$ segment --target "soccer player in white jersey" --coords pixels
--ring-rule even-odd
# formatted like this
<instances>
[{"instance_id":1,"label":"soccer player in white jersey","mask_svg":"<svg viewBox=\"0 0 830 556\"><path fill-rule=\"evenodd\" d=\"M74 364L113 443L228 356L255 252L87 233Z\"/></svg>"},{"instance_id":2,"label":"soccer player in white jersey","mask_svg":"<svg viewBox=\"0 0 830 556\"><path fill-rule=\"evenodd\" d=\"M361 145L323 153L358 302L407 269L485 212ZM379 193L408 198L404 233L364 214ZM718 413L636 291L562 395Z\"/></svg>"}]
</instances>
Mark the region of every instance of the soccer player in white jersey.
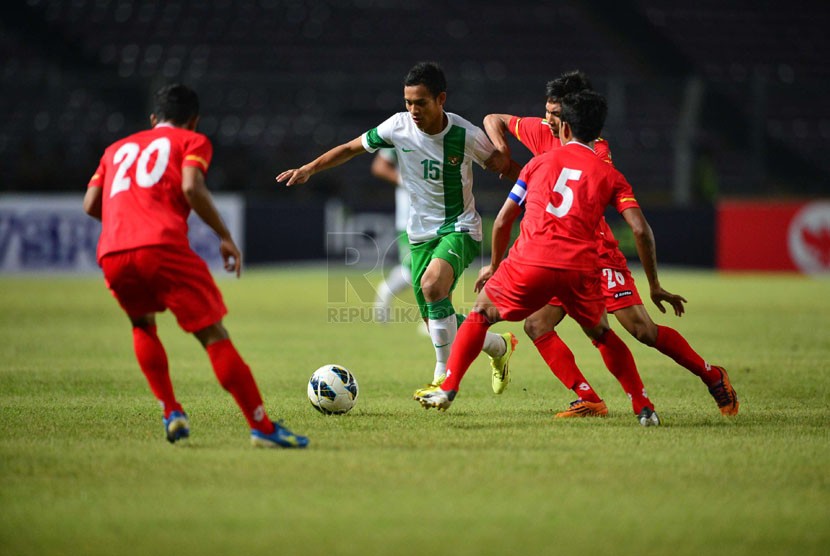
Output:
<instances>
[{"instance_id":1,"label":"soccer player in white jersey","mask_svg":"<svg viewBox=\"0 0 830 556\"><path fill-rule=\"evenodd\" d=\"M483 130L458 115L443 111L447 96L444 71L434 62L420 62L409 71L404 81L404 98L407 111L395 114L376 127L348 142L333 148L310 163L280 173L275 180L290 186L307 182L315 173L340 165L360 154L386 148L395 148L402 183L409 193L411 206L407 232L410 244L413 286L421 314L427 324L435 350L436 360L431 387L440 384L446 376L446 364L462 315L456 315L450 296L464 270L480 252L482 235L481 218L476 210L472 192L473 178L472 162L495 171L511 163L490 142ZM500 335L488 333L483 349L491 358L493 391L500 394L509 382L508 362L518 341L511 332Z\"/></svg>"}]
</instances>

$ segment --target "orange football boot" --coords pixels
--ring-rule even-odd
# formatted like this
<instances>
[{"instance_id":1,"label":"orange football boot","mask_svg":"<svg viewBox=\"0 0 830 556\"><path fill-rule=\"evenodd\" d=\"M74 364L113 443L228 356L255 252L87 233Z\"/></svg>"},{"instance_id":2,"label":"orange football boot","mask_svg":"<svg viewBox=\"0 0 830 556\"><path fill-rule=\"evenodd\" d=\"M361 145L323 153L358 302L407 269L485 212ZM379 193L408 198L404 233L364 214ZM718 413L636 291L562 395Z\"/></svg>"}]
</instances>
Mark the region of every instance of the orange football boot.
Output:
<instances>
[{"instance_id":1,"label":"orange football boot","mask_svg":"<svg viewBox=\"0 0 830 556\"><path fill-rule=\"evenodd\" d=\"M739 408L739 403L737 395L731 384L727 372L723 367L712 366L721 373L721 381L708 389L710 393L717 403L723 416L732 416L737 415Z\"/></svg>"},{"instance_id":2,"label":"orange football boot","mask_svg":"<svg viewBox=\"0 0 830 556\"><path fill-rule=\"evenodd\" d=\"M569 407L566 411L555 414L555 418L595 417L602 417L608 415L608 410L606 405L603 400L597 403L578 399L569 405Z\"/></svg>"}]
</instances>

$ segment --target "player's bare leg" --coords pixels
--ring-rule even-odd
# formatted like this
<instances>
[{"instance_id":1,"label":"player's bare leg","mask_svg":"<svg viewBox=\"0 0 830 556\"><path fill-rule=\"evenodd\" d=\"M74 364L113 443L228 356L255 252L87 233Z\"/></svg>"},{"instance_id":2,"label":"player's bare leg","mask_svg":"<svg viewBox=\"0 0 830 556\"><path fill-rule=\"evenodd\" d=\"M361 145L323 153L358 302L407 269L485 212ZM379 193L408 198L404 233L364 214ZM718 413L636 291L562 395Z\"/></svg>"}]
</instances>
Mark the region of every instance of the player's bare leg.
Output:
<instances>
[{"instance_id":1,"label":"player's bare leg","mask_svg":"<svg viewBox=\"0 0 830 556\"><path fill-rule=\"evenodd\" d=\"M572 352L556 333L555 328L567 314L561 306L548 304L535 312L526 319L524 325L524 331L532 341L554 375L568 388L574 391L578 397L577 401L571 403L567 410L557 413L558 418L589 416L599 416L607 414L607 407L593 390L576 365Z\"/></svg>"},{"instance_id":2,"label":"player's bare leg","mask_svg":"<svg viewBox=\"0 0 830 556\"><path fill-rule=\"evenodd\" d=\"M424 298L427 304L428 315L425 320L435 351L436 361L431 385L441 384L446 374L446 365L452 344L456 336L457 324L454 309L449 298L449 294L455 279L453 267L445 260L438 258L433 258L428 265L421 279L420 284Z\"/></svg>"},{"instance_id":3,"label":"player's bare leg","mask_svg":"<svg viewBox=\"0 0 830 556\"><path fill-rule=\"evenodd\" d=\"M431 260L421 279L420 285L426 302L429 315L426 320L428 329L435 349L436 361L433 377L433 381L429 386L440 384L446 374L446 367L452 345L456 337L458 322L450 297L450 291L456 278L452 266L448 261L436 257ZM514 349L515 344L507 345L507 339L500 335L487 333L482 349L492 358L496 357L501 358L509 350Z\"/></svg>"},{"instance_id":4,"label":"player's bare leg","mask_svg":"<svg viewBox=\"0 0 830 556\"><path fill-rule=\"evenodd\" d=\"M642 343L658 350L700 378L709 389L710 393L715 400L723 415L731 416L737 414L739 405L737 395L724 368L709 364L693 349L681 334L672 328L655 324L643 305L639 304L614 311L615 317L632 336Z\"/></svg>"},{"instance_id":5,"label":"player's bare leg","mask_svg":"<svg viewBox=\"0 0 830 556\"><path fill-rule=\"evenodd\" d=\"M238 353L221 321L193 333L195 337L202 343L208 355L215 374L222 387L231 394L243 414L251 429L251 441L254 446L301 448L308 444L308 439L293 433L278 423L273 422L266 413L260 392L249 367Z\"/></svg>"},{"instance_id":6,"label":"player's bare leg","mask_svg":"<svg viewBox=\"0 0 830 556\"><path fill-rule=\"evenodd\" d=\"M640 342L653 348L657 339L658 329L643 305L641 304L620 309L612 313L618 321L628 333Z\"/></svg>"},{"instance_id":7,"label":"player's bare leg","mask_svg":"<svg viewBox=\"0 0 830 556\"><path fill-rule=\"evenodd\" d=\"M454 399L464 375L481 350L490 326L501 319L497 309L487 295L485 290L480 290L474 307L465 321L464 326L460 329L449 360L447 376L441 385L424 389L417 392L414 398L425 408L433 407L442 410L448 409Z\"/></svg>"},{"instance_id":8,"label":"player's bare leg","mask_svg":"<svg viewBox=\"0 0 830 556\"><path fill-rule=\"evenodd\" d=\"M607 318L607 314L604 313L597 324L591 327L582 326L586 334L591 338L593 343L599 350L605 364L608 369L617 379L632 402L632 406L640 424L644 426L655 426L660 424L659 418L654 410L653 404L649 400L636 367L632 354L626 345L610 328Z\"/></svg>"},{"instance_id":9,"label":"player's bare leg","mask_svg":"<svg viewBox=\"0 0 830 556\"><path fill-rule=\"evenodd\" d=\"M528 337L533 341L547 333L554 331L556 326L563 320L566 315L565 311L561 306L551 305L547 305L529 316L524 323L524 330Z\"/></svg>"}]
</instances>

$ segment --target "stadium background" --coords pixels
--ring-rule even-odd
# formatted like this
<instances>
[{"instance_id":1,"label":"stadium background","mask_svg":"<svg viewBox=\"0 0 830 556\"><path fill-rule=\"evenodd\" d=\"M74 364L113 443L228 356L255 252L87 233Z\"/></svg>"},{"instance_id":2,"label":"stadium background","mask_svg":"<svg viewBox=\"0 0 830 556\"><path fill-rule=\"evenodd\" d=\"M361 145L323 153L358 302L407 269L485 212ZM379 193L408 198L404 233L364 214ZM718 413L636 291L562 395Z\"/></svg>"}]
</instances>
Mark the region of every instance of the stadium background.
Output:
<instances>
[{"instance_id":1,"label":"stadium background","mask_svg":"<svg viewBox=\"0 0 830 556\"><path fill-rule=\"evenodd\" d=\"M57 194L81 195L105 145L147 125L151 93L165 82L185 82L200 92L203 116L200 128L215 144L215 158L207 179L212 191L242 199L241 227L249 263L332 257L331 232L365 237L382 246L391 238L392 189L369 176L369 155L315 177L309 186L287 190L275 184L273 176L359 134L403 108L401 81L416 60L433 59L444 65L449 84L447 108L478 124L488 112L541 115L545 81L574 67L584 70L609 100L610 113L604 134L610 141L616 164L632 183L657 235L661 262L723 269L724 240L735 253L757 250L757 257L733 268L795 269L795 263L783 253L780 264L769 263L768 252L787 248L786 230L801 207L830 196L830 106L826 101L830 79L830 9L826 2L802 0L778 2L700 0L692 7L666 0L525 2L361 0L325 1L248 1L28 0L2 3L0 10L0 118L0 239L0 246L35 250L29 270L54 268L55 237L62 234L90 243L61 217L36 220L7 200L22 194L46 211ZM820 270L830 269L830 209L820 203L810 224ZM475 181L480 212L491 219L503 200L507 185L480 170ZM513 149L518 161L528 159L522 148Z\"/></svg>"}]
</instances>

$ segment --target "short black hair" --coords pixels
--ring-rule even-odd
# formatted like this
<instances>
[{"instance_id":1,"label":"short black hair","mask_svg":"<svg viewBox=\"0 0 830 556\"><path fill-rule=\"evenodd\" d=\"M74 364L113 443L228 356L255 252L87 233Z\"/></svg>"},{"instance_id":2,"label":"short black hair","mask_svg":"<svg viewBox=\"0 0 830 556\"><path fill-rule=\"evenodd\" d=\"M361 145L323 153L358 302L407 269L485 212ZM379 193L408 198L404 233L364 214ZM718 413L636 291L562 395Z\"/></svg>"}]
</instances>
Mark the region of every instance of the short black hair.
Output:
<instances>
[{"instance_id":1,"label":"short black hair","mask_svg":"<svg viewBox=\"0 0 830 556\"><path fill-rule=\"evenodd\" d=\"M447 85L445 76L443 71L439 64L435 62L419 62L409 70L404 80L404 86L409 86L424 85L434 97L447 90Z\"/></svg>"},{"instance_id":2,"label":"short black hair","mask_svg":"<svg viewBox=\"0 0 830 556\"><path fill-rule=\"evenodd\" d=\"M559 100L561 104L561 111L560 118L562 122L570 125L574 138L585 144L595 140L601 133L607 114L607 102L601 94L591 90L582 90L577 92L566 95Z\"/></svg>"},{"instance_id":3,"label":"short black hair","mask_svg":"<svg viewBox=\"0 0 830 556\"><path fill-rule=\"evenodd\" d=\"M575 93L584 90L594 90L591 82L584 72L577 70L573 70L562 74L554 80L549 81L546 85L546 98L558 101L568 94Z\"/></svg>"},{"instance_id":4,"label":"short black hair","mask_svg":"<svg viewBox=\"0 0 830 556\"><path fill-rule=\"evenodd\" d=\"M154 94L153 113L159 121L168 121L178 125L185 125L193 118L199 115L199 103L198 96L193 90L186 86L181 84L170 84L161 88Z\"/></svg>"}]
</instances>

